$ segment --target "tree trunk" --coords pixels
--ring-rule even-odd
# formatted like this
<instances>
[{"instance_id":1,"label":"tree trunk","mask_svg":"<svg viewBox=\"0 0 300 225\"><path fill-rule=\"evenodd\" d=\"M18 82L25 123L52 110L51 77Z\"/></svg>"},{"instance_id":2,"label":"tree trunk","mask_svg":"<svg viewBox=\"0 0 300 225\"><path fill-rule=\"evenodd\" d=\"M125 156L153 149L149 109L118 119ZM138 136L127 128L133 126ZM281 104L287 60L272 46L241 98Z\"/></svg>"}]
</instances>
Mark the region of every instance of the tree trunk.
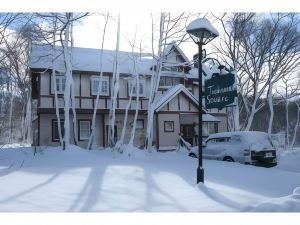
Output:
<instances>
[{"instance_id":1,"label":"tree trunk","mask_svg":"<svg viewBox=\"0 0 300 225\"><path fill-rule=\"evenodd\" d=\"M71 103L73 115L73 129L74 141L75 145L78 145L78 138L77 129L77 125L76 108L75 110L76 104L75 96L74 83L72 69L71 70L71 78L72 76L71 83ZM70 26L71 32L70 31L71 41L70 57L71 67L73 67L73 53L72 55L74 45L73 32L73 24L72 22ZM71 14L71 18L69 19L73 20L73 14Z\"/></svg>"},{"instance_id":2,"label":"tree trunk","mask_svg":"<svg viewBox=\"0 0 300 225\"><path fill-rule=\"evenodd\" d=\"M122 130L120 138L121 139L117 142L116 147L118 150L119 152L122 146L123 144L124 146L124 140L127 127L128 116L128 112L131 105L133 92L133 86L131 86L130 93L129 100L126 106L125 112L125 116Z\"/></svg>"},{"instance_id":3,"label":"tree trunk","mask_svg":"<svg viewBox=\"0 0 300 225\"><path fill-rule=\"evenodd\" d=\"M286 133L285 135L286 139L285 143L286 141L286 146L288 149L290 145L289 142L289 112L288 108L289 104L289 100L287 99L286 98L285 105L285 109L286 117L285 115L286 123Z\"/></svg>"},{"instance_id":4,"label":"tree trunk","mask_svg":"<svg viewBox=\"0 0 300 225\"><path fill-rule=\"evenodd\" d=\"M13 105L14 96L13 91L13 85L11 82L11 90L10 105L9 121L9 130L8 143L11 144L12 142L12 136L13 132L12 123Z\"/></svg>"},{"instance_id":5,"label":"tree trunk","mask_svg":"<svg viewBox=\"0 0 300 225\"><path fill-rule=\"evenodd\" d=\"M132 130L131 131L131 135L129 143L129 146L133 146L134 138L135 136L136 124L138 116L139 104L139 93L140 89L139 80L139 73L137 69L137 63L135 58L134 61L134 67L136 79L136 105L135 114L133 122Z\"/></svg>"},{"instance_id":6,"label":"tree trunk","mask_svg":"<svg viewBox=\"0 0 300 225\"><path fill-rule=\"evenodd\" d=\"M89 143L88 141L87 149L89 149L89 151L92 147L95 135L96 114L97 112L99 102L99 98L102 88L102 79L103 75L102 66L103 65L102 63L103 51L105 38L106 30L107 25L109 17L109 12L106 17L106 19L105 23L102 37L102 41L100 53L100 72L99 83L97 91L97 93L94 110L93 113L91 129L91 134L89 138ZM104 124L104 121L103 122ZM104 146L104 143L103 144Z\"/></svg>"},{"instance_id":7,"label":"tree trunk","mask_svg":"<svg viewBox=\"0 0 300 225\"><path fill-rule=\"evenodd\" d=\"M118 24L117 39L115 55L114 66L113 76L112 94L111 107L109 113L109 122L108 135L108 139L109 147L111 147L111 148L115 146L114 134L115 134L114 128L115 122L115 111L117 103L117 97L119 89L119 83L118 58L119 50L120 30L120 14L118 17Z\"/></svg>"},{"instance_id":8,"label":"tree trunk","mask_svg":"<svg viewBox=\"0 0 300 225\"><path fill-rule=\"evenodd\" d=\"M297 132L299 125L300 109L300 104L296 102L297 108L297 120L295 125L294 130L293 138L291 144L291 149L293 149L297 135Z\"/></svg>"},{"instance_id":9,"label":"tree trunk","mask_svg":"<svg viewBox=\"0 0 300 225\"><path fill-rule=\"evenodd\" d=\"M272 129L274 114L273 98L272 89L273 87L271 81L269 85L268 98L268 102L270 113L270 115L268 127L268 132L269 138L271 138L272 130Z\"/></svg>"},{"instance_id":10,"label":"tree trunk","mask_svg":"<svg viewBox=\"0 0 300 225\"><path fill-rule=\"evenodd\" d=\"M153 135L153 124L155 101L155 96L158 89L160 77L161 64L162 56L163 41L164 29L165 17L165 13L161 13L160 20L160 31L158 45L158 54L159 58L156 62L154 56L155 56L153 44L154 40L154 28L152 23L152 51L153 59L152 68L153 74L151 78L151 92L149 97L148 110L147 124L146 139L146 145L145 145L149 153L150 152L152 151Z\"/></svg>"},{"instance_id":11,"label":"tree trunk","mask_svg":"<svg viewBox=\"0 0 300 225\"><path fill-rule=\"evenodd\" d=\"M53 87L55 103L55 109L57 122L58 126L58 131L60 144L63 148L63 140L62 136L60 118L58 101L57 90L56 85L57 87L56 80L56 72L55 68L56 68L55 64L56 52L55 45L56 47L56 40L57 20L57 16L55 16L54 21L53 41L52 50L52 71Z\"/></svg>"},{"instance_id":12,"label":"tree trunk","mask_svg":"<svg viewBox=\"0 0 300 225\"><path fill-rule=\"evenodd\" d=\"M70 137L70 115L69 117L70 109L70 102L72 75L71 70L72 70L70 58L69 48L68 41L69 43L70 27L70 15L68 12L67 17L68 17L66 22L65 35L65 39L63 42L64 57L66 70L66 81L64 95L64 113L65 117L64 124L65 133L64 138L64 144L63 148L64 150L68 148L69 147Z\"/></svg>"}]
</instances>

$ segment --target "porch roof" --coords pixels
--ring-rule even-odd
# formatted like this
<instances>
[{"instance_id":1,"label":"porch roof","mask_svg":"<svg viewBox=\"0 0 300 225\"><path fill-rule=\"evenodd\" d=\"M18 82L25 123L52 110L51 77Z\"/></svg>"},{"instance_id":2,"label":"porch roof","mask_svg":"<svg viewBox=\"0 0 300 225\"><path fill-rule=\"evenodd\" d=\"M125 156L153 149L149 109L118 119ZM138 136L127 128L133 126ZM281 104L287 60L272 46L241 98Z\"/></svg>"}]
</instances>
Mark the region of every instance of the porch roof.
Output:
<instances>
[{"instance_id":1,"label":"porch roof","mask_svg":"<svg viewBox=\"0 0 300 225\"><path fill-rule=\"evenodd\" d=\"M187 89L181 84L177 84L179 85L174 86L161 96L158 97L155 101L155 105L154 109L156 112L159 111L169 102L176 96L182 92L193 102L198 106L198 101L194 95ZM202 110L206 113L207 112L202 106Z\"/></svg>"}]
</instances>

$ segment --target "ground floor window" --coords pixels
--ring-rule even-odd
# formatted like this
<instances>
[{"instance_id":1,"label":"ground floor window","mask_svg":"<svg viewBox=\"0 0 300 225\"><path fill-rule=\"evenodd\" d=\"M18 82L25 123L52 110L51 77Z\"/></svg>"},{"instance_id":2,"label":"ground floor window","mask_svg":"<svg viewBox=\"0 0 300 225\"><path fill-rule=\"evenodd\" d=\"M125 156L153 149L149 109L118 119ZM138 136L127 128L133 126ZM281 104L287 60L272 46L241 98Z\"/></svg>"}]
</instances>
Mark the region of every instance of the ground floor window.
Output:
<instances>
[{"instance_id":1,"label":"ground floor window","mask_svg":"<svg viewBox=\"0 0 300 225\"><path fill-rule=\"evenodd\" d=\"M55 142L59 141L58 123L58 121L56 120L52 120L52 141ZM61 134L63 138L64 135L64 120L60 120Z\"/></svg>"},{"instance_id":2,"label":"ground floor window","mask_svg":"<svg viewBox=\"0 0 300 225\"><path fill-rule=\"evenodd\" d=\"M79 136L79 141L88 140L90 136L91 130L91 120L78 120L79 128L78 126L79 132L78 131Z\"/></svg>"},{"instance_id":3,"label":"ground floor window","mask_svg":"<svg viewBox=\"0 0 300 225\"><path fill-rule=\"evenodd\" d=\"M203 122L202 126L202 130L203 136L209 136L211 134L218 133L218 123L216 122Z\"/></svg>"},{"instance_id":4,"label":"ground floor window","mask_svg":"<svg viewBox=\"0 0 300 225\"><path fill-rule=\"evenodd\" d=\"M174 132L174 121L164 121L164 132Z\"/></svg>"},{"instance_id":5,"label":"ground floor window","mask_svg":"<svg viewBox=\"0 0 300 225\"><path fill-rule=\"evenodd\" d=\"M142 119L137 119L136 124L136 129L144 129L144 120Z\"/></svg>"}]
</instances>

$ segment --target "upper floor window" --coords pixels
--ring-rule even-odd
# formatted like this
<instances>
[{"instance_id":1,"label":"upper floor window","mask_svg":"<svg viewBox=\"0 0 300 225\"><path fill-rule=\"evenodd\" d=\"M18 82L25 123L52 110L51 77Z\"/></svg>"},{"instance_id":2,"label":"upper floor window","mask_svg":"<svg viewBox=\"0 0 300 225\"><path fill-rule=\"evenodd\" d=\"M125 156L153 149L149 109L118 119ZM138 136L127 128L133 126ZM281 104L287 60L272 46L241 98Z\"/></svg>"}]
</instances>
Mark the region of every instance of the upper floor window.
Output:
<instances>
[{"instance_id":1,"label":"upper floor window","mask_svg":"<svg viewBox=\"0 0 300 225\"><path fill-rule=\"evenodd\" d=\"M162 77L164 76L160 77L160 81L159 86L172 86L172 78L170 77Z\"/></svg>"},{"instance_id":2,"label":"upper floor window","mask_svg":"<svg viewBox=\"0 0 300 225\"><path fill-rule=\"evenodd\" d=\"M128 80L128 96L130 96L131 92L132 89L132 96L137 96L136 80L131 79L133 80ZM145 83L145 79L140 79L139 82L139 97L146 97Z\"/></svg>"},{"instance_id":3,"label":"upper floor window","mask_svg":"<svg viewBox=\"0 0 300 225\"><path fill-rule=\"evenodd\" d=\"M178 67L176 66L162 66L162 71L167 71L178 72Z\"/></svg>"},{"instance_id":4,"label":"upper floor window","mask_svg":"<svg viewBox=\"0 0 300 225\"><path fill-rule=\"evenodd\" d=\"M182 78L174 77L166 77L162 76L161 75L160 80L159 86L162 87L167 87L174 86L178 84L182 84L183 82Z\"/></svg>"},{"instance_id":5,"label":"upper floor window","mask_svg":"<svg viewBox=\"0 0 300 225\"><path fill-rule=\"evenodd\" d=\"M99 94L102 96L109 96L109 77L102 77L101 81L100 90ZM100 80L100 77L92 77L92 95L97 95L98 93L99 84Z\"/></svg>"},{"instance_id":6,"label":"upper floor window","mask_svg":"<svg viewBox=\"0 0 300 225\"><path fill-rule=\"evenodd\" d=\"M56 87L56 93L59 94L63 94L65 89L66 78L64 74L56 74L55 79L56 85L55 89ZM52 84L53 90L52 88L52 93L54 93L54 82L52 78Z\"/></svg>"}]
</instances>

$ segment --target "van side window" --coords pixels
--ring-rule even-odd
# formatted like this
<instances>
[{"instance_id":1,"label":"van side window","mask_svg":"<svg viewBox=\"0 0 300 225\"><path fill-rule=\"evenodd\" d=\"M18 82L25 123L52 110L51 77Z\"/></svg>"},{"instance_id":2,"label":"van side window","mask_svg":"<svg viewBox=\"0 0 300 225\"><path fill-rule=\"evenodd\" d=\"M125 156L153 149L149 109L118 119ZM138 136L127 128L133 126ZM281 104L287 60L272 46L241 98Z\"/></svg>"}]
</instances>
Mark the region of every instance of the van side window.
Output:
<instances>
[{"instance_id":1,"label":"van side window","mask_svg":"<svg viewBox=\"0 0 300 225\"><path fill-rule=\"evenodd\" d=\"M240 136L238 135L233 135L231 139L231 142L234 143L241 143L242 141Z\"/></svg>"},{"instance_id":2,"label":"van side window","mask_svg":"<svg viewBox=\"0 0 300 225\"><path fill-rule=\"evenodd\" d=\"M211 139L207 141L206 144L210 144L215 143L215 140L217 139Z\"/></svg>"},{"instance_id":3,"label":"van side window","mask_svg":"<svg viewBox=\"0 0 300 225\"><path fill-rule=\"evenodd\" d=\"M231 141L230 140L230 138L229 137L225 137L223 138L216 138L216 142L219 143L223 143Z\"/></svg>"}]
</instances>

